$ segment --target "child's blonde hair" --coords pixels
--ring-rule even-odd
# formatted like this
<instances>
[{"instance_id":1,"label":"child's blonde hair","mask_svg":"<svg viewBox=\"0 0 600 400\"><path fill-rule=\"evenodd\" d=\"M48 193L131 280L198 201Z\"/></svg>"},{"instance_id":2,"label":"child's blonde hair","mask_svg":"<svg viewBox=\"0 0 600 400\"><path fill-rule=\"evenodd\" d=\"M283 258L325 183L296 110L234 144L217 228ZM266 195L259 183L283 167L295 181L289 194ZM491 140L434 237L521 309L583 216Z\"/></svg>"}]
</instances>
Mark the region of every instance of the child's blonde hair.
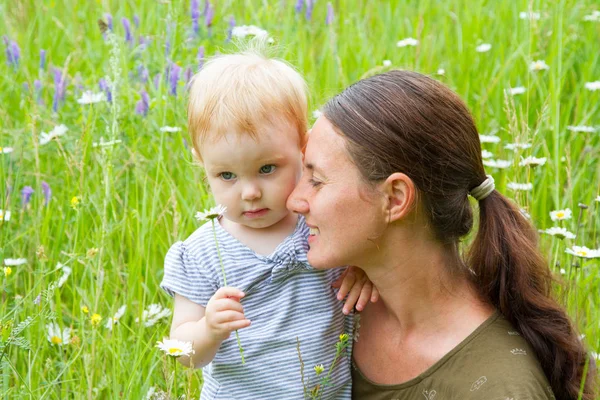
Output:
<instances>
[{"instance_id":1,"label":"child's blonde hair","mask_svg":"<svg viewBox=\"0 0 600 400\"><path fill-rule=\"evenodd\" d=\"M307 128L307 89L305 81L297 71L284 61L266 56L264 50L264 44L250 46L239 53L213 56L191 80L188 107L188 126L196 156L201 160L200 146L208 138L218 138L230 130L240 133L247 133L254 137L258 134L257 129L266 121L273 121L279 118L291 123L297 131L300 147L304 145Z\"/></svg>"}]
</instances>

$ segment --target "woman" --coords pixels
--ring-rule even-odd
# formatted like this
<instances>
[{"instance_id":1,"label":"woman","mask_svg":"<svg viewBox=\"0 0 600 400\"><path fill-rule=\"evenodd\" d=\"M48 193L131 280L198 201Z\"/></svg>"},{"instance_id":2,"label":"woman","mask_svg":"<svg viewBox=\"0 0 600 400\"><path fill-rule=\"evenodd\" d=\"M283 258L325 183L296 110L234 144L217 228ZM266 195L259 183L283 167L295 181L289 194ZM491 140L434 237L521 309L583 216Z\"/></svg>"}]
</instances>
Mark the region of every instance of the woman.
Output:
<instances>
[{"instance_id":1,"label":"woman","mask_svg":"<svg viewBox=\"0 0 600 400\"><path fill-rule=\"evenodd\" d=\"M584 375L583 399L593 399L593 365L564 310L550 296L551 272L536 246L536 231L513 204L494 189L494 179L484 173L478 133L470 113L458 96L441 84L415 72L393 71L359 81L331 100L312 129L305 152L303 178L288 200L288 208L304 215L311 228L309 262L318 269L336 265L358 265L380 291L380 302L369 304L361 314L359 336L354 345L353 397L357 399L577 399ZM461 257L460 240L472 230L473 216L468 194L479 202L479 229L465 257Z\"/></svg>"}]
</instances>

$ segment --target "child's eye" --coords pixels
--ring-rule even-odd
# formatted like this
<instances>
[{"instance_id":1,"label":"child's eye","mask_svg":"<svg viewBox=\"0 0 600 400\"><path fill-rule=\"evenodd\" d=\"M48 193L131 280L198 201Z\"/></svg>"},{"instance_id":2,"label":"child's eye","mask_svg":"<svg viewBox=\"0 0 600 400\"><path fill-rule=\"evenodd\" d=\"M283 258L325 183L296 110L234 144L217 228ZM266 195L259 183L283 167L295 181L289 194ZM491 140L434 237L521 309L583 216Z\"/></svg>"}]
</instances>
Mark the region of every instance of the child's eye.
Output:
<instances>
[{"instance_id":1,"label":"child's eye","mask_svg":"<svg viewBox=\"0 0 600 400\"><path fill-rule=\"evenodd\" d=\"M267 165L265 165L260 168L260 173L263 174L270 174L274 172L276 168L276 166L271 164Z\"/></svg>"},{"instance_id":2,"label":"child's eye","mask_svg":"<svg viewBox=\"0 0 600 400\"><path fill-rule=\"evenodd\" d=\"M224 180L227 181L231 180L235 178L235 174L234 174L230 172L223 172L218 175Z\"/></svg>"}]
</instances>

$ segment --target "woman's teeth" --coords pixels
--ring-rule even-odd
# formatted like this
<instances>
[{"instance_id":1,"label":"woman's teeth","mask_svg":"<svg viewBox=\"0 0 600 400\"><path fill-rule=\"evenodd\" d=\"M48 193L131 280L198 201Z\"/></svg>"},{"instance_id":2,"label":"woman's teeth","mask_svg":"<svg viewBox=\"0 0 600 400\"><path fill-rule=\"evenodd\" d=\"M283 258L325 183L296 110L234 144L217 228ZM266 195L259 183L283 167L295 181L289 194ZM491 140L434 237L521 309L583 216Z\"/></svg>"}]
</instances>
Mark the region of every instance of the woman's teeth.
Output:
<instances>
[{"instance_id":1,"label":"woman's teeth","mask_svg":"<svg viewBox=\"0 0 600 400\"><path fill-rule=\"evenodd\" d=\"M311 228L313 227L309 228L309 234L312 235L318 235L319 233L319 229L317 228Z\"/></svg>"}]
</instances>

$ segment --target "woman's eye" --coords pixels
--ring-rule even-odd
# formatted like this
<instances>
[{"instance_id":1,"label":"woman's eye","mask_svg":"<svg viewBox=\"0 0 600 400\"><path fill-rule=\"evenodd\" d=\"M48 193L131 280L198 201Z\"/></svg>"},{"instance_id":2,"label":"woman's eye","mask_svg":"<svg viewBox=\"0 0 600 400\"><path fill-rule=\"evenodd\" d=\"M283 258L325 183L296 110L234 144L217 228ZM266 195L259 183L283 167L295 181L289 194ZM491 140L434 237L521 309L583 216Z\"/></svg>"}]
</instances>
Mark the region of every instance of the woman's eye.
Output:
<instances>
[{"instance_id":1,"label":"woman's eye","mask_svg":"<svg viewBox=\"0 0 600 400\"><path fill-rule=\"evenodd\" d=\"M310 186L316 187L320 186L322 182L314 180L315 179L311 178L310 177L309 182L312 185Z\"/></svg>"},{"instance_id":2,"label":"woman's eye","mask_svg":"<svg viewBox=\"0 0 600 400\"><path fill-rule=\"evenodd\" d=\"M234 174L230 172L223 172L219 175L223 180L227 181L231 180L235 178L235 174Z\"/></svg>"},{"instance_id":3,"label":"woman's eye","mask_svg":"<svg viewBox=\"0 0 600 400\"><path fill-rule=\"evenodd\" d=\"M265 165L260 168L260 173L263 174L270 174L274 172L276 168L276 166L271 164L267 165Z\"/></svg>"}]
</instances>

